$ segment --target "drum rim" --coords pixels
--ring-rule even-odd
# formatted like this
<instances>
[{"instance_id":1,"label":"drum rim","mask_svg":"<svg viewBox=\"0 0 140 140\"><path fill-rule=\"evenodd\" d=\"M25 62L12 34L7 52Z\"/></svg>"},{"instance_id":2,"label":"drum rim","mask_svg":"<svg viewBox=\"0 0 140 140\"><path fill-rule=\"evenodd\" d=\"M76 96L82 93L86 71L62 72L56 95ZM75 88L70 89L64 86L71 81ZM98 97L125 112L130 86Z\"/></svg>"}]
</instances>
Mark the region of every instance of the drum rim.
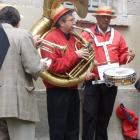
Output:
<instances>
[{"instance_id":1,"label":"drum rim","mask_svg":"<svg viewBox=\"0 0 140 140\"><path fill-rule=\"evenodd\" d=\"M113 67L115 68L110 68L104 71L103 74L104 76L115 77L120 77L118 78L122 77L126 77L127 75L127 77L135 75L133 76L137 75L136 74L135 70L131 68L119 67ZM130 74L123 76L114 76L106 74L106 72L112 69L123 69L121 68L131 70L134 72L131 74Z\"/></svg>"},{"instance_id":2,"label":"drum rim","mask_svg":"<svg viewBox=\"0 0 140 140\"><path fill-rule=\"evenodd\" d=\"M112 78L119 79L123 79L136 76L136 72L130 75L122 76L109 76L111 75L104 74L104 77Z\"/></svg>"}]
</instances>

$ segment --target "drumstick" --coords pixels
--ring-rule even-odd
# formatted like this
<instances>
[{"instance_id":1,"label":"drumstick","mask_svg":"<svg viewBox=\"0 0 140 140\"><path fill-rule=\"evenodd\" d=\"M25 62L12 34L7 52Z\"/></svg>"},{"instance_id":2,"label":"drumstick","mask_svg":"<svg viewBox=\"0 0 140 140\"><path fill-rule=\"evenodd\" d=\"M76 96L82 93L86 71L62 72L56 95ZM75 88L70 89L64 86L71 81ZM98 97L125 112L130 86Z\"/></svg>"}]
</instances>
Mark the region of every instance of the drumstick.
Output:
<instances>
[{"instance_id":1,"label":"drumstick","mask_svg":"<svg viewBox=\"0 0 140 140\"><path fill-rule=\"evenodd\" d=\"M131 55L129 55L126 63L127 65L130 60L131 56ZM133 48L130 50L131 54L134 50L134 48Z\"/></svg>"},{"instance_id":2,"label":"drumstick","mask_svg":"<svg viewBox=\"0 0 140 140\"><path fill-rule=\"evenodd\" d=\"M131 57L131 56L128 56L128 58L126 63L127 65L129 61Z\"/></svg>"}]
</instances>

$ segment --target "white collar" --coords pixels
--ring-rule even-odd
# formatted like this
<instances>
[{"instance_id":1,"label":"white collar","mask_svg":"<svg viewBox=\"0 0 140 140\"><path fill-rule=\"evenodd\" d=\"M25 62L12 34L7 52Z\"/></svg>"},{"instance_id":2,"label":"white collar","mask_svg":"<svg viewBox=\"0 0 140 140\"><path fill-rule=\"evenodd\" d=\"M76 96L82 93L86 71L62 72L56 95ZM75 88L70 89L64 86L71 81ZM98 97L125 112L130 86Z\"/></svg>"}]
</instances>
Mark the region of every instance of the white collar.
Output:
<instances>
[{"instance_id":1,"label":"white collar","mask_svg":"<svg viewBox=\"0 0 140 140\"><path fill-rule=\"evenodd\" d=\"M98 31L102 34L106 34L106 33L111 31L111 27L109 25L108 27L106 31L107 32L103 32L101 28L100 28L98 24L97 25Z\"/></svg>"},{"instance_id":2,"label":"white collar","mask_svg":"<svg viewBox=\"0 0 140 140\"><path fill-rule=\"evenodd\" d=\"M94 34L94 39L96 46L100 46L112 44L112 43L114 36L114 29L112 28L110 28L111 32L111 35L109 41L102 42L98 42L97 38Z\"/></svg>"}]
</instances>

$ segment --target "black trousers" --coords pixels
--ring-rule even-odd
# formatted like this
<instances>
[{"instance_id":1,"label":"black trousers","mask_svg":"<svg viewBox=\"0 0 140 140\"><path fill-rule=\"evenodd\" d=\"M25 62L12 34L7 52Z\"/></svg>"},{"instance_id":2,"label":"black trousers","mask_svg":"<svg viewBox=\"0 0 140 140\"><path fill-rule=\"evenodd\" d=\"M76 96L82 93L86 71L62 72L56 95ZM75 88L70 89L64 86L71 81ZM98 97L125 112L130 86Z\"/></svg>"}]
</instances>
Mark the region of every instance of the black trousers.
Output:
<instances>
[{"instance_id":1,"label":"black trousers","mask_svg":"<svg viewBox=\"0 0 140 140\"><path fill-rule=\"evenodd\" d=\"M48 116L49 128L50 136L50 140L79 140L79 109L80 103L78 90L77 89L61 88L61 87L59 88L47 89L47 104Z\"/></svg>"},{"instance_id":2,"label":"black trousers","mask_svg":"<svg viewBox=\"0 0 140 140\"><path fill-rule=\"evenodd\" d=\"M4 119L0 119L0 140L10 140L8 129L7 123Z\"/></svg>"},{"instance_id":3,"label":"black trousers","mask_svg":"<svg viewBox=\"0 0 140 140\"><path fill-rule=\"evenodd\" d=\"M92 81L87 81L85 85L85 91L83 107L83 127L82 140L108 140L107 131L108 124L113 110L115 100L117 92L117 87L113 86L112 87L108 87L104 84L98 84L92 85Z\"/></svg>"}]
</instances>

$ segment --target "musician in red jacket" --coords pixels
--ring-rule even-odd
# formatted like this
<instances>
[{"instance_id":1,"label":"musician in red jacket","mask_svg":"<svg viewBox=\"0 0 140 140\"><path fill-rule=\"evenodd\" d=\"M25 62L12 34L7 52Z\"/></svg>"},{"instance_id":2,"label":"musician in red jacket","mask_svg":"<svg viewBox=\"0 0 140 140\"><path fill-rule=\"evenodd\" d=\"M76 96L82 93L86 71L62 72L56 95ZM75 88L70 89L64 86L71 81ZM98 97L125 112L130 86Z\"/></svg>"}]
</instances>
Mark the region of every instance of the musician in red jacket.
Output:
<instances>
[{"instance_id":1,"label":"musician in red jacket","mask_svg":"<svg viewBox=\"0 0 140 140\"><path fill-rule=\"evenodd\" d=\"M47 89L47 104L48 118L49 124L50 140L79 140L79 96L76 84L74 87L60 87L53 85L49 84L48 82L44 80L44 83ZM52 63L49 69L49 71L50 71L57 74L65 74L73 67L78 63L81 58L86 59L88 59L89 55L89 53L87 49L83 49L77 50L75 48L75 44L76 40L75 36L70 33L73 29L73 25L75 20L70 9L64 8L61 4L61 6L54 10L51 14L51 18L53 22L52 25L53 28L48 32L44 39L51 42L62 46L66 46L66 50L64 51L58 48L54 48L53 52L52 53L42 50L41 53L43 58L47 57L52 58Z\"/></svg>"},{"instance_id":2,"label":"musician in red jacket","mask_svg":"<svg viewBox=\"0 0 140 140\"><path fill-rule=\"evenodd\" d=\"M103 72L107 69L113 67L118 67L118 66L126 63L131 61L134 57L135 56L133 51L132 50L128 51L128 48L126 43L122 35L117 31L111 27L109 26L111 19L116 18L116 17L113 12L111 7L107 6L99 6L94 16L96 17L97 23L98 24L94 25L87 29L88 32L83 32L82 34L85 39L92 43L92 46L94 50L95 56L96 66L93 70L93 71L88 73L87 76L87 80L85 83L84 99L83 108L83 130L82 139L85 140L108 140L107 131L108 124L112 113L115 100L117 93L117 87L113 85L114 86L108 87L103 81Z\"/></svg>"}]
</instances>

